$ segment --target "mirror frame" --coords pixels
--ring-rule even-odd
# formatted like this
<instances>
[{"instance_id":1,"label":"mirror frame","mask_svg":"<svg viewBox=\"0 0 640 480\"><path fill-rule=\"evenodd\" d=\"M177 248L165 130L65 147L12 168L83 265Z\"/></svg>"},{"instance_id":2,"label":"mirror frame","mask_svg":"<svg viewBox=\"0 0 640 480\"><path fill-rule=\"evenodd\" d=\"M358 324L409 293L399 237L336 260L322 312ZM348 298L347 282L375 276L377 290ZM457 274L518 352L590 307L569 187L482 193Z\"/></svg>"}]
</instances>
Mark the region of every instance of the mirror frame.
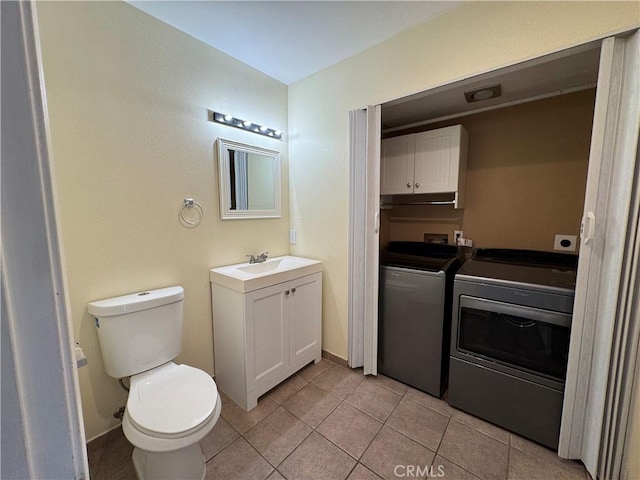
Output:
<instances>
[{"instance_id":1,"label":"mirror frame","mask_svg":"<svg viewBox=\"0 0 640 480\"><path fill-rule=\"evenodd\" d=\"M281 171L280 152L221 138L217 138L218 148L218 161L220 204L220 214L222 220L239 219L276 218L281 218ZM231 210L229 204L230 180L229 157L229 150L239 150L266 156L272 157L274 161L273 175L274 189L274 209L262 210Z\"/></svg>"}]
</instances>

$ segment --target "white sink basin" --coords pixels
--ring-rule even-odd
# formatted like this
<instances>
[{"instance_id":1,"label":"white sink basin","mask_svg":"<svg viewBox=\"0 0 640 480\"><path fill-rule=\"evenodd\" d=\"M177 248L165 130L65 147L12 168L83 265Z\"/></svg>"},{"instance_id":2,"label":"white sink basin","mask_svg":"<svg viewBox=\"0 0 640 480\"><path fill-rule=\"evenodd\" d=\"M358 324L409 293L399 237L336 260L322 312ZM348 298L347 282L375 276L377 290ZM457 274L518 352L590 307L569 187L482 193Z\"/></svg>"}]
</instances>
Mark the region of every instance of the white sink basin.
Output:
<instances>
[{"instance_id":1,"label":"white sink basin","mask_svg":"<svg viewBox=\"0 0 640 480\"><path fill-rule=\"evenodd\" d=\"M238 266L236 268L244 272L249 273L256 274L270 272L278 270L283 259L278 257L277 259L268 260L264 262Z\"/></svg>"},{"instance_id":2,"label":"white sink basin","mask_svg":"<svg viewBox=\"0 0 640 480\"><path fill-rule=\"evenodd\" d=\"M305 258L289 256L271 258L261 263L243 263L210 269L210 282L217 285L221 285L236 291L244 293L274 285L322 271L322 262Z\"/></svg>"}]
</instances>

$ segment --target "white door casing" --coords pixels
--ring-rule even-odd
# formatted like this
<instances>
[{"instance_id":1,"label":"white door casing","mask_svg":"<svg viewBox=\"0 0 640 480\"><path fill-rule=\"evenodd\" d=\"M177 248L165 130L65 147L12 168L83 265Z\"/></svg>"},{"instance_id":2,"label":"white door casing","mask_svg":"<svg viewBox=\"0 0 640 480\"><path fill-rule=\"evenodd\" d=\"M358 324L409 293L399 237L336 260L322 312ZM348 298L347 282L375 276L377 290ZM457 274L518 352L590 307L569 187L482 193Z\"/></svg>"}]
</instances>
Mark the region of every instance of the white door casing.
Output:
<instances>
[{"instance_id":1,"label":"white door casing","mask_svg":"<svg viewBox=\"0 0 640 480\"><path fill-rule=\"evenodd\" d=\"M62 251L56 220L55 196L48 135L47 112L35 8L32 2L1 2L2 40L2 164L1 190L2 198L2 243L2 474L2 478L52 478L83 479L89 477L78 382L64 277Z\"/></svg>"}]
</instances>

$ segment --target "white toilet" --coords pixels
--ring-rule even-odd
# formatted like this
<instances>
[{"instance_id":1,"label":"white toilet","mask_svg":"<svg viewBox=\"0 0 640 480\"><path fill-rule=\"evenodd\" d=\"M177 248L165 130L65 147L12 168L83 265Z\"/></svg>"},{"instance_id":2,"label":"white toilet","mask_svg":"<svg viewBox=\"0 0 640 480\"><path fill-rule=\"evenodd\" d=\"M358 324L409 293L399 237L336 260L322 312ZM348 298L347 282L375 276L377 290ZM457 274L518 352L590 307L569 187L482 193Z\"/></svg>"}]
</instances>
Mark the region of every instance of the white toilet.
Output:
<instances>
[{"instance_id":1,"label":"white toilet","mask_svg":"<svg viewBox=\"0 0 640 480\"><path fill-rule=\"evenodd\" d=\"M179 365L172 362L181 349L184 289L176 286L92 302L88 306L88 312L94 316L106 374L118 379L130 376L130 389L122 425L125 436L134 446L133 461L138 479L168 479L203 480L206 472L206 463L199 441L209 433L219 418L221 407L221 400L214 381L206 372L186 365Z\"/></svg>"}]
</instances>

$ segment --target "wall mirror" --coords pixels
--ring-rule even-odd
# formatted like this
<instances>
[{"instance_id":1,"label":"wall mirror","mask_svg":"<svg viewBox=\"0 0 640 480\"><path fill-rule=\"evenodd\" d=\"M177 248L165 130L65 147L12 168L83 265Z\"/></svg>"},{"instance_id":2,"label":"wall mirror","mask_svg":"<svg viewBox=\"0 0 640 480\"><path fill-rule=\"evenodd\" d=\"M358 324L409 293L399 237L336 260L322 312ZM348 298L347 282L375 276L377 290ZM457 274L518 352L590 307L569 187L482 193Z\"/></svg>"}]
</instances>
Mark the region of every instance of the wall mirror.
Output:
<instances>
[{"instance_id":1,"label":"wall mirror","mask_svg":"<svg viewBox=\"0 0 640 480\"><path fill-rule=\"evenodd\" d=\"M277 218L281 217L281 179L280 156L279 152L258 147L218 138L219 180L221 219Z\"/></svg>"}]
</instances>

